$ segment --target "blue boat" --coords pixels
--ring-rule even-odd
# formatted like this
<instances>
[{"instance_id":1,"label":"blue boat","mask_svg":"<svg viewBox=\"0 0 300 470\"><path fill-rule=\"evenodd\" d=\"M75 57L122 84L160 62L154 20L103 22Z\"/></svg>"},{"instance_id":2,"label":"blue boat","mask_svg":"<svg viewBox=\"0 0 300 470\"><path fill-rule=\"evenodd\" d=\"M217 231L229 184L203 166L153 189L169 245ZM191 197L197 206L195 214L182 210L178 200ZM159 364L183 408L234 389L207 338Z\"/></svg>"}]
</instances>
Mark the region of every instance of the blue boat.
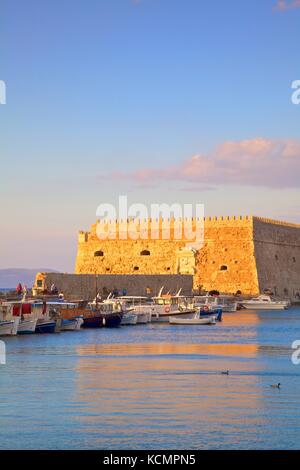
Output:
<instances>
[{"instance_id":1,"label":"blue boat","mask_svg":"<svg viewBox=\"0 0 300 470\"><path fill-rule=\"evenodd\" d=\"M99 302L96 297L94 302L90 303L83 313L83 321L82 328L99 328L106 327L110 328L117 327L121 324L123 313L122 306L120 302L116 300L109 297L103 302Z\"/></svg>"},{"instance_id":2,"label":"blue boat","mask_svg":"<svg viewBox=\"0 0 300 470\"><path fill-rule=\"evenodd\" d=\"M205 317L214 315L215 316L217 321L222 321L222 311L223 313L222 307L216 307L206 306L206 305L200 308L200 317Z\"/></svg>"},{"instance_id":3,"label":"blue boat","mask_svg":"<svg viewBox=\"0 0 300 470\"><path fill-rule=\"evenodd\" d=\"M46 333L54 333L56 328L56 322L52 320L38 320L35 330L35 333L45 334Z\"/></svg>"},{"instance_id":4,"label":"blue boat","mask_svg":"<svg viewBox=\"0 0 300 470\"><path fill-rule=\"evenodd\" d=\"M89 316L84 316L83 321L82 328L99 328L106 327L110 328L117 327L120 325L122 318L122 314L118 313L106 313L108 314L95 312L92 314L87 315Z\"/></svg>"}]
</instances>

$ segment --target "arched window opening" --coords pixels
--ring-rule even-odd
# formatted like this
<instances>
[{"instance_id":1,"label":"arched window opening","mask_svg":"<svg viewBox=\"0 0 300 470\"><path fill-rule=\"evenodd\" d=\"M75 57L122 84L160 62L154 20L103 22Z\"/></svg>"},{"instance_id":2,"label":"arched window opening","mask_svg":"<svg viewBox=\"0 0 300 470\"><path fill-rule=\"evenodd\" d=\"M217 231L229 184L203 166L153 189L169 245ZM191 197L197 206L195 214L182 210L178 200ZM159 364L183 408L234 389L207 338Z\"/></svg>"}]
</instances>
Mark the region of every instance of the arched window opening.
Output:
<instances>
[{"instance_id":1,"label":"arched window opening","mask_svg":"<svg viewBox=\"0 0 300 470\"><path fill-rule=\"evenodd\" d=\"M228 269L229 268L225 265L222 265L220 268L221 271L227 271Z\"/></svg>"},{"instance_id":2,"label":"arched window opening","mask_svg":"<svg viewBox=\"0 0 300 470\"><path fill-rule=\"evenodd\" d=\"M140 255L143 256L150 256L150 251L148 250L144 250L142 251L141 251Z\"/></svg>"},{"instance_id":3,"label":"arched window opening","mask_svg":"<svg viewBox=\"0 0 300 470\"><path fill-rule=\"evenodd\" d=\"M137 267L136 265L134 268L134 271L138 271L139 269L138 265Z\"/></svg>"},{"instance_id":4,"label":"arched window opening","mask_svg":"<svg viewBox=\"0 0 300 470\"><path fill-rule=\"evenodd\" d=\"M98 252L97 250L94 254L95 258L96 257L104 256L104 252L100 250Z\"/></svg>"}]
</instances>

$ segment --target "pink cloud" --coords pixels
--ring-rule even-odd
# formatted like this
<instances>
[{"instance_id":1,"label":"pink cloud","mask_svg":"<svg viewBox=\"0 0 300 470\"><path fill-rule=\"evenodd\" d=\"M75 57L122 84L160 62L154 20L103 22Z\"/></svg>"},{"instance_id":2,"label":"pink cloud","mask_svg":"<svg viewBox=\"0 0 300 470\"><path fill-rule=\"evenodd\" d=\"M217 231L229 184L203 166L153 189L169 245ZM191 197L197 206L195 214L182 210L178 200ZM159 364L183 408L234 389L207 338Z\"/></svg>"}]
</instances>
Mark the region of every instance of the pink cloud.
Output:
<instances>
[{"instance_id":1,"label":"pink cloud","mask_svg":"<svg viewBox=\"0 0 300 470\"><path fill-rule=\"evenodd\" d=\"M129 173L123 172L116 172L104 177L115 180L136 182L136 184L153 183L159 181L178 181L192 184L211 185L221 185L228 184L287 188L288 187L299 187L300 163L300 141L290 139L280 140L274 140L263 138L257 138L252 140L234 141L227 141L216 147L213 151L206 154L198 154L188 158L177 164L159 168L142 168Z\"/></svg>"},{"instance_id":2,"label":"pink cloud","mask_svg":"<svg viewBox=\"0 0 300 470\"><path fill-rule=\"evenodd\" d=\"M275 5L275 10L280 11L284 11L297 8L300 8L300 0L278 0L276 7Z\"/></svg>"}]
</instances>

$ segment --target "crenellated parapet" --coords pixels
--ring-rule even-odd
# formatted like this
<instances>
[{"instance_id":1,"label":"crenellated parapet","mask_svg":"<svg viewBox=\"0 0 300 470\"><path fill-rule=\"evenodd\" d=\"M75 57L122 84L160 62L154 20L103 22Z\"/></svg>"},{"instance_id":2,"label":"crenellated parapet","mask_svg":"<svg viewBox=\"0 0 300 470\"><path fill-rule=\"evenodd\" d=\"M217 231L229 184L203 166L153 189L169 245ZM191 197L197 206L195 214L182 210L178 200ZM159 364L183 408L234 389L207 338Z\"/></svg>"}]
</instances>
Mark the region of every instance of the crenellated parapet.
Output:
<instances>
[{"instance_id":1,"label":"crenellated parapet","mask_svg":"<svg viewBox=\"0 0 300 470\"><path fill-rule=\"evenodd\" d=\"M273 219L255 216L254 219L255 220L263 222L268 224L281 226L286 227L296 228L300 228L300 224L282 221L275 220Z\"/></svg>"},{"instance_id":2,"label":"crenellated parapet","mask_svg":"<svg viewBox=\"0 0 300 470\"><path fill-rule=\"evenodd\" d=\"M156 218L142 219L138 218L122 219L113 220L109 219L105 220L99 220L91 226L91 230L87 232L80 231L78 237L79 243L87 242L98 239L117 239L121 240L129 238L134 238L134 234L143 239L173 239L190 240L190 233L192 232L199 236L200 231L206 228L217 228L226 226L229 227L251 227L253 220L253 216L218 216L183 218Z\"/></svg>"}]
</instances>

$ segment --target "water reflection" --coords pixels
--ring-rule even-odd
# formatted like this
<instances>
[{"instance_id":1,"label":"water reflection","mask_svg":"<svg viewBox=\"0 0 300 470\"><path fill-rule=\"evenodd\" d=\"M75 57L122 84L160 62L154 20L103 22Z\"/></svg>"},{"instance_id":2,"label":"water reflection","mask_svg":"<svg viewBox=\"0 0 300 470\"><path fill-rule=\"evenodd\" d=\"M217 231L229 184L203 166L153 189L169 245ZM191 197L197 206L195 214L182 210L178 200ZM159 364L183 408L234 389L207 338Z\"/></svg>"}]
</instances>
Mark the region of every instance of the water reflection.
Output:
<instances>
[{"instance_id":1,"label":"water reflection","mask_svg":"<svg viewBox=\"0 0 300 470\"><path fill-rule=\"evenodd\" d=\"M242 418L246 427L251 424L259 404L259 379L255 375L244 377L237 375L223 376L220 372L228 367L227 357L230 357L230 369L240 373L253 372L253 363L244 359L255 359L257 352L257 345L210 345L165 343L165 344L150 343L126 344L98 344L79 346L77 350L79 357L77 362L76 399L86 411L77 418L86 428L96 444L112 448L120 446L144 448L146 442L151 447L167 448L172 447L216 447L221 444L220 434L224 435L227 428L232 433ZM243 413L246 407L248 416Z\"/></svg>"},{"instance_id":2,"label":"water reflection","mask_svg":"<svg viewBox=\"0 0 300 470\"><path fill-rule=\"evenodd\" d=\"M208 344L154 343L120 343L116 344L99 344L81 345L77 347L76 351L79 356L146 356L153 355L157 356L166 355L199 355L236 356L255 357L257 354L258 346L255 344Z\"/></svg>"},{"instance_id":3,"label":"water reflection","mask_svg":"<svg viewBox=\"0 0 300 470\"><path fill-rule=\"evenodd\" d=\"M12 338L7 340L8 364L0 372L0 447L5 448L112 449L157 448L161 449L206 448L297 448L300 416L300 367L293 366L290 360L291 344L297 337L300 324L300 310L291 310L287 313L246 312L225 315L223 323L212 327L189 328L164 325L148 325L111 330L85 331L74 334L50 335L46 337ZM281 390L270 389L270 383L283 383ZM222 376L221 371L228 369L231 374Z\"/></svg>"}]
</instances>

